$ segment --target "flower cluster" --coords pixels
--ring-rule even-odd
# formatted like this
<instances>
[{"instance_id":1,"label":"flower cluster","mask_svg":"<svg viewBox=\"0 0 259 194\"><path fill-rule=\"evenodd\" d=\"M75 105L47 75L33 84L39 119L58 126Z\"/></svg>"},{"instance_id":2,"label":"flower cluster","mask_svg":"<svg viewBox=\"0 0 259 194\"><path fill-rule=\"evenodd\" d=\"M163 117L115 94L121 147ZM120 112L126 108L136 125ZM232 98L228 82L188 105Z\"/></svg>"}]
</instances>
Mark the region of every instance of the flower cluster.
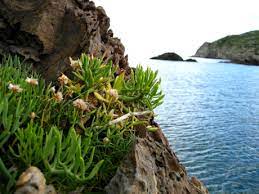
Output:
<instances>
[{"instance_id":1,"label":"flower cluster","mask_svg":"<svg viewBox=\"0 0 259 194\"><path fill-rule=\"evenodd\" d=\"M58 91L59 92L54 93L53 97L55 101L59 103L63 100L63 96L62 92Z\"/></svg>"},{"instance_id":2,"label":"flower cluster","mask_svg":"<svg viewBox=\"0 0 259 194\"><path fill-rule=\"evenodd\" d=\"M62 74L58 79L58 80L62 86L65 85L67 85L69 82L70 81L68 77L64 74Z\"/></svg>"},{"instance_id":3,"label":"flower cluster","mask_svg":"<svg viewBox=\"0 0 259 194\"><path fill-rule=\"evenodd\" d=\"M74 70L80 69L82 66L82 62L78 59L79 60L74 60L70 57L69 56L70 64L70 65L73 69Z\"/></svg>"},{"instance_id":4,"label":"flower cluster","mask_svg":"<svg viewBox=\"0 0 259 194\"><path fill-rule=\"evenodd\" d=\"M80 99L75 99L77 100L73 101L73 106L80 110L85 111L89 110L88 106L84 100Z\"/></svg>"},{"instance_id":5,"label":"flower cluster","mask_svg":"<svg viewBox=\"0 0 259 194\"><path fill-rule=\"evenodd\" d=\"M38 85L38 80L33 78L29 78L27 77L25 81L29 84L35 86L33 85Z\"/></svg>"},{"instance_id":6,"label":"flower cluster","mask_svg":"<svg viewBox=\"0 0 259 194\"><path fill-rule=\"evenodd\" d=\"M23 91L23 89L18 85L16 85L11 83L8 85L8 89L14 92L15 93L19 93Z\"/></svg>"},{"instance_id":7,"label":"flower cluster","mask_svg":"<svg viewBox=\"0 0 259 194\"><path fill-rule=\"evenodd\" d=\"M118 91L115 89L110 89L109 91L108 89L108 94L115 100L117 100L119 98Z\"/></svg>"},{"instance_id":8,"label":"flower cluster","mask_svg":"<svg viewBox=\"0 0 259 194\"><path fill-rule=\"evenodd\" d=\"M12 84L14 83L9 83L8 88L10 90L14 92L15 93L21 93L24 89L19 86L21 85ZM25 80L25 82L33 86L35 86L39 84L38 81L38 79L31 78L27 77Z\"/></svg>"}]
</instances>

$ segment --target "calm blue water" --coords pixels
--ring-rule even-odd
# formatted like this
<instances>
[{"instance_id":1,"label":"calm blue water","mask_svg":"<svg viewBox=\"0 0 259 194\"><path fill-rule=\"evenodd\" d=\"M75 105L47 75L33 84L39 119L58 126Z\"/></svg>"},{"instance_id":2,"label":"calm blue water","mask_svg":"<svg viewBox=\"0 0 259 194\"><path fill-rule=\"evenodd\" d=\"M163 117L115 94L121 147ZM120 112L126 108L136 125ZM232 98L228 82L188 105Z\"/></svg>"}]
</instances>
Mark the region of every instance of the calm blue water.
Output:
<instances>
[{"instance_id":1,"label":"calm blue water","mask_svg":"<svg viewBox=\"0 0 259 194\"><path fill-rule=\"evenodd\" d=\"M189 175L197 177L205 183L211 193L259 193L259 67L233 64L216 63L216 60L204 60L200 63L172 62L153 60L148 62L153 69L159 69L159 73L162 79L162 86L163 90L166 95L163 105L159 107L156 111L158 115L157 120L167 136L172 147L181 161L187 169Z\"/></svg>"}]
</instances>

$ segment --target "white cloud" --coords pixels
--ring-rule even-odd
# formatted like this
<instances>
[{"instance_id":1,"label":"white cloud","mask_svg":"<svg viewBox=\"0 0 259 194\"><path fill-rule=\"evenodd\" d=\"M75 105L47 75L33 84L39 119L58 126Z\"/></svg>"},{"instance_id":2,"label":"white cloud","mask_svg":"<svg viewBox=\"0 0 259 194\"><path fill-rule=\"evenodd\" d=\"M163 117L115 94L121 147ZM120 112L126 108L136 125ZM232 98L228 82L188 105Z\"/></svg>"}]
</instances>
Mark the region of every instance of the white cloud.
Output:
<instances>
[{"instance_id":1,"label":"white cloud","mask_svg":"<svg viewBox=\"0 0 259 194\"><path fill-rule=\"evenodd\" d=\"M103 6L111 20L111 26L115 35L122 39L122 41L126 48L130 58L145 58L168 51L174 51L183 56L189 56L193 54L204 41L213 41L230 34L237 34L253 30L259 30L259 14L258 10L259 4L259 0L169 0L163 0L159 1L155 0L95 0L95 4Z\"/></svg>"}]
</instances>

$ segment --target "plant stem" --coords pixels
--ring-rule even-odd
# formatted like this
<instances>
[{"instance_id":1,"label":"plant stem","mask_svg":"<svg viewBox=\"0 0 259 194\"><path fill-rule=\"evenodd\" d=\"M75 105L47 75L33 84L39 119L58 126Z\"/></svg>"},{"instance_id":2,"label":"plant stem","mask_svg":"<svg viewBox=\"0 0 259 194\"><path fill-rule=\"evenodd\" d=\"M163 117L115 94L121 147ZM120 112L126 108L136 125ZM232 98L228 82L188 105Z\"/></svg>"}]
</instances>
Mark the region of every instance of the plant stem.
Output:
<instances>
[{"instance_id":1,"label":"plant stem","mask_svg":"<svg viewBox=\"0 0 259 194\"><path fill-rule=\"evenodd\" d=\"M132 116L140 116L148 114L152 114L154 112L150 111L145 111L141 112L134 112L128 113L114 120L109 122L109 125L112 125L120 122Z\"/></svg>"}]
</instances>

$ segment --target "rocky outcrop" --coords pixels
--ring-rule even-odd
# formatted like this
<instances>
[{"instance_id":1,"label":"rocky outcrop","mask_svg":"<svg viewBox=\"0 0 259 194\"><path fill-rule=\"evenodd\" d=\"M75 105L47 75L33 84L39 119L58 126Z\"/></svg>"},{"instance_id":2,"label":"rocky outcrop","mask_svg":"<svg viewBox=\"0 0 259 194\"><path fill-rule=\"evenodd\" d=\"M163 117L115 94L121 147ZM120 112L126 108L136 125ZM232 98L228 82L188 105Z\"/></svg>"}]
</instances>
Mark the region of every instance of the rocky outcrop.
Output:
<instances>
[{"instance_id":1,"label":"rocky outcrop","mask_svg":"<svg viewBox=\"0 0 259 194\"><path fill-rule=\"evenodd\" d=\"M127 56L123 55L125 51L124 47L118 38L114 38L112 30L109 29L110 25L110 20L102 7L96 7L92 1L86 0L13 0L0 0L0 55L8 53L17 54L21 56L26 60L33 63L35 68L45 75L48 80L52 80L62 72L69 71L68 60L68 56L79 57L82 52L88 53L99 57L103 56L107 60L111 59L114 63L119 65L123 69L129 70Z\"/></svg>"},{"instance_id":2,"label":"rocky outcrop","mask_svg":"<svg viewBox=\"0 0 259 194\"><path fill-rule=\"evenodd\" d=\"M53 186L51 185L46 185L46 181L44 176L42 172L36 167L33 167L33 166L29 168L26 171L21 174L18 180L16 185L17 187L15 194L56 194L56 192Z\"/></svg>"},{"instance_id":3,"label":"rocky outcrop","mask_svg":"<svg viewBox=\"0 0 259 194\"><path fill-rule=\"evenodd\" d=\"M194 56L197 57L199 57L210 58L210 56L212 56L211 59L212 58L214 57L210 54L209 50L210 51L209 47L211 43L207 42L204 42L206 43L202 43L204 44L199 48Z\"/></svg>"},{"instance_id":4,"label":"rocky outcrop","mask_svg":"<svg viewBox=\"0 0 259 194\"><path fill-rule=\"evenodd\" d=\"M254 65L259 65L259 31L254 31L246 33L239 35L234 35L223 38L211 43L206 42L199 48L194 56L197 57L211 58L222 59L228 59L235 63L247 64Z\"/></svg>"},{"instance_id":5,"label":"rocky outcrop","mask_svg":"<svg viewBox=\"0 0 259 194\"><path fill-rule=\"evenodd\" d=\"M170 53L165 53L155 57L150 58L153 59L166 60L177 61L183 61L183 58L177 54L173 52L168 52Z\"/></svg>"},{"instance_id":6,"label":"rocky outcrop","mask_svg":"<svg viewBox=\"0 0 259 194\"><path fill-rule=\"evenodd\" d=\"M188 59L184 61L188 62L197 62L197 60L195 59Z\"/></svg>"},{"instance_id":7,"label":"rocky outcrop","mask_svg":"<svg viewBox=\"0 0 259 194\"><path fill-rule=\"evenodd\" d=\"M156 133L150 133L146 132L146 136L138 137L131 152L127 156L122 163L116 174L105 189L108 194L160 194L158 193L167 194L183 194L187 193L198 194L206 194L208 191L201 182L194 177L193 176L190 180L185 169L180 163L176 155L171 150L165 137L160 128Z\"/></svg>"}]
</instances>

